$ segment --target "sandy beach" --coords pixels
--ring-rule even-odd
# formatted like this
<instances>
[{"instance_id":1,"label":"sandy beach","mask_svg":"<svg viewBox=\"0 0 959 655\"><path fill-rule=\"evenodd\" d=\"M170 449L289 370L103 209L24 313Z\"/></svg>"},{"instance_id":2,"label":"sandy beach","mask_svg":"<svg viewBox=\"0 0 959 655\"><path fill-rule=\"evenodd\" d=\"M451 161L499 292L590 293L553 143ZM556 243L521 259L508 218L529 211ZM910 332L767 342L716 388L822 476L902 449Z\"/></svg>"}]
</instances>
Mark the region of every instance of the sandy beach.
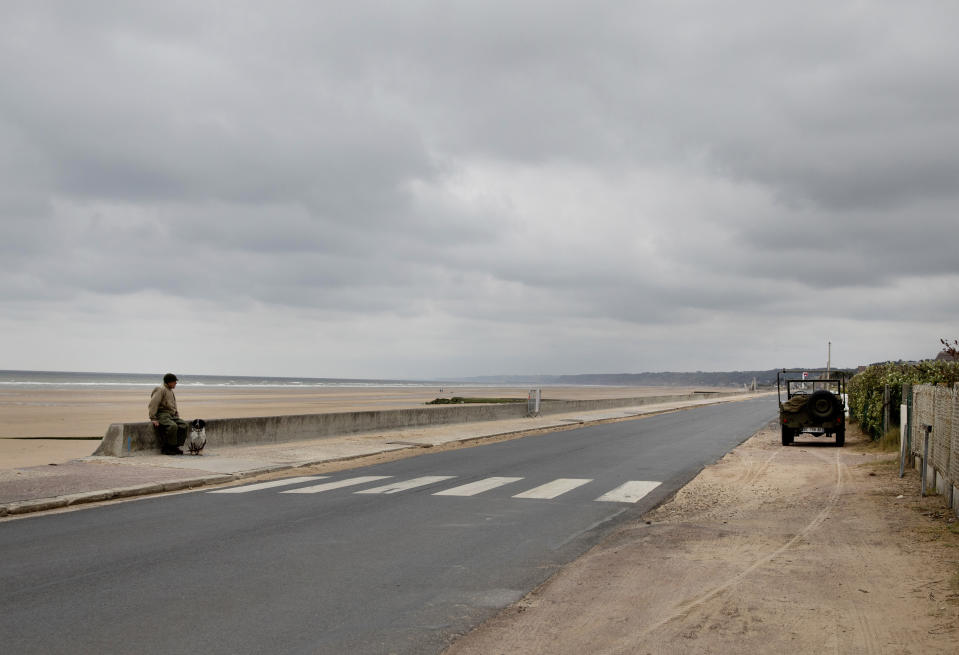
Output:
<instances>
[{"instance_id":1,"label":"sandy beach","mask_svg":"<svg viewBox=\"0 0 959 655\"><path fill-rule=\"evenodd\" d=\"M91 454L98 444L91 437L101 438L111 423L147 421L146 407L151 389L146 387L95 387L79 389L9 387L0 391L0 469L62 462ZM176 391L180 415L188 420L197 417L205 419L411 408L439 397L512 397L526 399L529 389L514 387L437 386L381 387L219 387L179 386ZM695 389L680 387L564 387L543 387L543 399L582 399L635 397L689 393Z\"/></svg>"}]
</instances>

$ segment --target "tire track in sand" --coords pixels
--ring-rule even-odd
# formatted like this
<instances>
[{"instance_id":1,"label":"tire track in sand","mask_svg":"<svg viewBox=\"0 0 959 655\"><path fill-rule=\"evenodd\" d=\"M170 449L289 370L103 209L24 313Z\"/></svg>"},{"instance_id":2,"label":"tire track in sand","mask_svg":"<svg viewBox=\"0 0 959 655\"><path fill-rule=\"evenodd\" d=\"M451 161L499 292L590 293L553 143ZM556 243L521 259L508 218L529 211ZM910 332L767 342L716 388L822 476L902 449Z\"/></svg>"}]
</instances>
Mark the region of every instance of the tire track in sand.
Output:
<instances>
[{"instance_id":1,"label":"tire track in sand","mask_svg":"<svg viewBox=\"0 0 959 655\"><path fill-rule=\"evenodd\" d=\"M638 640L673 621L688 616L690 612L708 602L739 583L755 571L791 548L808 534L817 529L826 521L838 502L843 486L842 464L838 448L834 457L836 472L835 483L822 509L792 538L774 551L758 559L744 570L695 598L681 603L671 613L646 627L641 632L630 635L628 644L617 644L611 649L611 653L632 653Z\"/></svg>"}]
</instances>

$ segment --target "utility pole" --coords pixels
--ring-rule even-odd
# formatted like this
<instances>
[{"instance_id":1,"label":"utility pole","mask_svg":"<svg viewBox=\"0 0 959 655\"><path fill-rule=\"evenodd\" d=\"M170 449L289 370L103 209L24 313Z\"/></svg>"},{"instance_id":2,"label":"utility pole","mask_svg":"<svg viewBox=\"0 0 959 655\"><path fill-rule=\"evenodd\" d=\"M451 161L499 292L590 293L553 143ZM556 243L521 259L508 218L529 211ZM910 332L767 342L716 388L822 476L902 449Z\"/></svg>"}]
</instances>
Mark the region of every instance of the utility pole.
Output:
<instances>
[{"instance_id":1,"label":"utility pole","mask_svg":"<svg viewBox=\"0 0 959 655\"><path fill-rule=\"evenodd\" d=\"M831 341L828 341L827 360L827 369L826 374L827 380L830 376L831 362Z\"/></svg>"}]
</instances>

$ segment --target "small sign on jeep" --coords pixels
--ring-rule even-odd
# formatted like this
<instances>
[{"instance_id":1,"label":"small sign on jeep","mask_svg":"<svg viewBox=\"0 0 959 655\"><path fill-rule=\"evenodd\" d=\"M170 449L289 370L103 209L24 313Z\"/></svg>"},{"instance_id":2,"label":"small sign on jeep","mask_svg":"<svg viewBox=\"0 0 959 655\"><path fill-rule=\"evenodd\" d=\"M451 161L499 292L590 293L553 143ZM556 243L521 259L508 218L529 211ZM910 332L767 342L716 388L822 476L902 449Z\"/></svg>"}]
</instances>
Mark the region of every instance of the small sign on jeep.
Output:
<instances>
[{"instance_id":1,"label":"small sign on jeep","mask_svg":"<svg viewBox=\"0 0 959 655\"><path fill-rule=\"evenodd\" d=\"M782 434L782 446L790 445L798 434L810 434L816 436L834 436L836 446L843 447L845 439L845 377L843 373L820 370L805 371L784 369L777 373L777 391L779 399L779 415Z\"/></svg>"}]
</instances>

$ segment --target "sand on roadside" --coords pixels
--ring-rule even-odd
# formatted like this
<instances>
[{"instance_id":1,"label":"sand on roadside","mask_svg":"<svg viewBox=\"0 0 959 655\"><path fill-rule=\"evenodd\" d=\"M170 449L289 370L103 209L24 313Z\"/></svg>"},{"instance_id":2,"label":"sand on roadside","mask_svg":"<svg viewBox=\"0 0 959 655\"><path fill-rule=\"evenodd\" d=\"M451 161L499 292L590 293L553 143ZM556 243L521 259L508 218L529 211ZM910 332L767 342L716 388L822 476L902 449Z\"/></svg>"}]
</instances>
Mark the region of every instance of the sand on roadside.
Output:
<instances>
[{"instance_id":1,"label":"sand on roadside","mask_svg":"<svg viewBox=\"0 0 959 655\"><path fill-rule=\"evenodd\" d=\"M0 391L0 469L58 463L92 454L99 442L76 437L102 437L111 423L147 421L146 407L151 391L150 387L95 387L80 389L10 387ZM187 419L198 417L206 419L288 415L374 410L401 409L422 406L434 398L457 396L525 399L530 389L517 387L437 386L321 387L204 387L183 385L176 390L180 414ZM557 387L543 387L543 398L566 400L639 397L684 394L701 388L667 387Z\"/></svg>"},{"instance_id":2,"label":"sand on roadside","mask_svg":"<svg viewBox=\"0 0 959 655\"><path fill-rule=\"evenodd\" d=\"M97 439L0 439L0 469L8 469L60 464L75 459L90 456L99 444Z\"/></svg>"},{"instance_id":3,"label":"sand on roadside","mask_svg":"<svg viewBox=\"0 0 959 655\"><path fill-rule=\"evenodd\" d=\"M445 655L551 653L557 655L586 653L677 655L717 653L945 653L959 650L959 535L958 522L939 496L920 498L918 474L912 470L900 480L897 454L881 454L856 430L847 435L847 448L835 448L830 441L800 438L795 446L781 447L779 430L773 424L703 471L673 498L638 521L628 522L529 595L452 644Z\"/></svg>"}]
</instances>

